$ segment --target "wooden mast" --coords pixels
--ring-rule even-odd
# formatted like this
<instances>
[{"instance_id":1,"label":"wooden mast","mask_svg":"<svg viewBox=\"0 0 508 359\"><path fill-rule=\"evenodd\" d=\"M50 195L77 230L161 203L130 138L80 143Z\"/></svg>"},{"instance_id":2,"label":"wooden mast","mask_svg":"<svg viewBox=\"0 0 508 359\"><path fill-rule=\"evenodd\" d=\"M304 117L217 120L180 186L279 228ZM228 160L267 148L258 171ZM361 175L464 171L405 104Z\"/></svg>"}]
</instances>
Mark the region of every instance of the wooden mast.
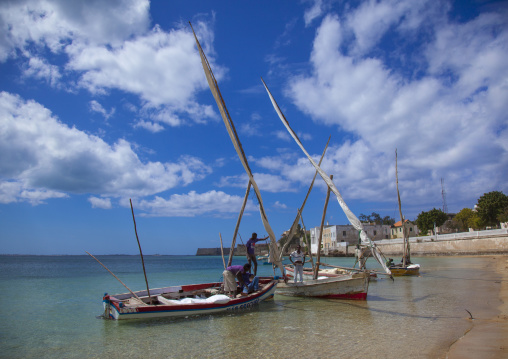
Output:
<instances>
[{"instance_id":1,"label":"wooden mast","mask_svg":"<svg viewBox=\"0 0 508 359\"><path fill-rule=\"evenodd\" d=\"M297 227L297 225L299 221L299 216L301 216L301 211L302 213L306 203L306 202L313 188L314 183L318 173L318 171L315 172L315 173L312 181L305 198L300 208L299 210L298 208L298 213L290 229L290 233L288 235L286 243L285 242L282 248L281 247L280 256L280 260L282 260L283 255L284 251L289 244L292 238ZM330 135L327 143L320 159L319 164L320 166L323 159L330 141L331 137Z\"/></svg>"},{"instance_id":2,"label":"wooden mast","mask_svg":"<svg viewBox=\"0 0 508 359\"><path fill-rule=\"evenodd\" d=\"M224 267L225 270L226 268L226 267L224 255L223 245L221 233L219 233L220 238L221 250L221 254Z\"/></svg>"},{"instance_id":3,"label":"wooden mast","mask_svg":"<svg viewBox=\"0 0 508 359\"><path fill-rule=\"evenodd\" d=\"M284 269L278 254L277 240L268 220L259 188L255 181L246 156L244 152L233 122L228 111L224 100L220 92L217 81L214 76L210 65L194 31L191 24L190 25L194 35L197 47L200 55L203 68L212 94L215 99L230 138L242 164L248 176L259 203L259 209L262 222L264 227L270 238L271 247L270 256L273 260L272 262L280 269L282 277L284 274Z\"/></svg>"},{"instance_id":4,"label":"wooden mast","mask_svg":"<svg viewBox=\"0 0 508 359\"><path fill-rule=\"evenodd\" d=\"M133 207L131 199L130 198L130 203L134 226L136 237L138 244L141 258L144 275L147 288L147 291L149 299L150 304L152 304L152 299L150 293L148 282L145 269L144 260L142 252L140 243L137 232L136 223L134 214Z\"/></svg>"},{"instance_id":5,"label":"wooden mast","mask_svg":"<svg viewBox=\"0 0 508 359\"><path fill-rule=\"evenodd\" d=\"M249 194L251 186L251 184L250 180L249 180L246 192L244 198L243 202L235 228L230 252L227 266L231 266L233 258L235 246L236 244L236 239L238 232L240 223L245 209Z\"/></svg>"},{"instance_id":6,"label":"wooden mast","mask_svg":"<svg viewBox=\"0 0 508 359\"><path fill-rule=\"evenodd\" d=\"M399 212L401 219L401 223L403 234L404 245L403 248L403 261L402 261L404 268L406 265L406 256L408 255L409 249L409 243L406 232L406 228L404 219L401 208L401 202L399 190L398 179L397 155L397 148L395 151L395 159L396 183L397 193Z\"/></svg>"},{"instance_id":7,"label":"wooden mast","mask_svg":"<svg viewBox=\"0 0 508 359\"><path fill-rule=\"evenodd\" d=\"M315 269L315 266L312 254L311 247L311 243L309 243L306 233L306 228L304 224L303 217L300 211L299 213L301 222L304 233L305 242L307 247L309 251L309 255L313 273Z\"/></svg>"},{"instance_id":8,"label":"wooden mast","mask_svg":"<svg viewBox=\"0 0 508 359\"><path fill-rule=\"evenodd\" d=\"M323 213L320 229L320 233L319 237L317 253L317 262L315 268L314 275L314 279L317 279L319 270L320 260L321 245L323 233L324 223L327 208L329 200L331 190L330 187L327 187L327 192ZM330 175L330 180L333 180L333 175Z\"/></svg>"}]
</instances>

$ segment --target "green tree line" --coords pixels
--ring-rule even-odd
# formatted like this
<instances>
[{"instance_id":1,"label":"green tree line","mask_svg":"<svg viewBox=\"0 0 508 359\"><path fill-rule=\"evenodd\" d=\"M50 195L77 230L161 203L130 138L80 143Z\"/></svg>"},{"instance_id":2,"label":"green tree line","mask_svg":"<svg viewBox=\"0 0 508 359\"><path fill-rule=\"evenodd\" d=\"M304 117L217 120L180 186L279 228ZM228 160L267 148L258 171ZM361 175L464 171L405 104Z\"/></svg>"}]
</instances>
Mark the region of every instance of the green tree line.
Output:
<instances>
[{"instance_id":1,"label":"green tree line","mask_svg":"<svg viewBox=\"0 0 508 359\"><path fill-rule=\"evenodd\" d=\"M490 226L496 226L501 222L508 222L508 196L499 191L494 191L485 194L479 198L474 209L467 208L463 208L452 220L448 220L448 216L441 210L435 208L427 212L421 212L418 216L415 222L422 233L426 233L435 227L439 227L445 224L448 228L466 232L469 228L480 229Z\"/></svg>"}]
</instances>

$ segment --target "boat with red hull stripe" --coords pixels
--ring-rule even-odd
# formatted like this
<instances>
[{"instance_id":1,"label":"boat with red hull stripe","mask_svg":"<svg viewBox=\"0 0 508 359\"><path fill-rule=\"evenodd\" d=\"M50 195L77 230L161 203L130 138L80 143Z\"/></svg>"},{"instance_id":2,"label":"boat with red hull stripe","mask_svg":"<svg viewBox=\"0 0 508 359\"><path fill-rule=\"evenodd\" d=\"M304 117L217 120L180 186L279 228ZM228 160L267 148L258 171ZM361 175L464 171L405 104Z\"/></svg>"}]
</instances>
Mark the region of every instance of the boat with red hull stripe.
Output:
<instances>
[{"instance_id":1,"label":"boat with red hull stripe","mask_svg":"<svg viewBox=\"0 0 508 359\"><path fill-rule=\"evenodd\" d=\"M112 295L105 294L103 298L104 312L104 317L117 320L168 317L174 317L194 315L213 314L222 312L244 310L249 309L262 301L272 299L279 281L269 277L262 277L259 282L260 289L247 295L238 294L234 299L219 293L222 282L196 284L150 289L150 298L146 290L134 292L135 296L131 293Z\"/></svg>"}]
</instances>

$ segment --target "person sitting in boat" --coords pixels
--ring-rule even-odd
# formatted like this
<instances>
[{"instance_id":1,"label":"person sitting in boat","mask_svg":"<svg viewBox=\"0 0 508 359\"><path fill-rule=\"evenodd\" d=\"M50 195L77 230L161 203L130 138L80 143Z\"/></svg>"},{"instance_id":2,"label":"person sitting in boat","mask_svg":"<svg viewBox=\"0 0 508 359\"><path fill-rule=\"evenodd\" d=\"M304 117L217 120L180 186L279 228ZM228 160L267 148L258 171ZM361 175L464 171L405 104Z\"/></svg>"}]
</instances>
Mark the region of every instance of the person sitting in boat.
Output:
<instances>
[{"instance_id":1,"label":"person sitting in boat","mask_svg":"<svg viewBox=\"0 0 508 359\"><path fill-rule=\"evenodd\" d=\"M305 262L305 255L301 250L301 245L298 245L296 250L291 253L289 258L292 263L294 266L294 283L298 282L297 281L297 277L299 274L300 278L300 283L304 282L303 281L303 266Z\"/></svg>"},{"instance_id":2,"label":"person sitting in boat","mask_svg":"<svg viewBox=\"0 0 508 359\"><path fill-rule=\"evenodd\" d=\"M244 283L242 294L245 295L249 294L255 291L259 290L259 277L254 275L249 272L247 272L242 275Z\"/></svg>"},{"instance_id":3,"label":"person sitting in boat","mask_svg":"<svg viewBox=\"0 0 508 359\"><path fill-rule=\"evenodd\" d=\"M257 238L257 233L252 233L252 237L248 240L246 244L247 254L246 253L247 259L249 264L254 263L254 274L256 277L257 271L257 262L255 254L255 243L259 241L268 239L270 237L268 236L264 238Z\"/></svg>"},{"instance_id":4,"label":"person sitting in boat","mask_svg":"<svg viewBox=\"0 0 508 359\"><path fill-rule=\"evenodd\" d=\"M243 274L250 272L251 265L248 262L244 265L234 265L227 267L223 273L224 285L224 290L226 294L232 297L236 296L237 290L237 283L235 279L237 279L240 285L240 288L243 288L245 284L243 278Z\"/></svg>"},{"instance_id":5,"label":"person sitting in boat","mask_svg":"<svg viewBox=\"0 0 508 359\"><path fill-rule=\"evenodd\" d=\"M390 259L386 261L386 266L389 267L394 265L393 259L392 258L388 258Z\"/></svg>"},{"instance_id":6,"label":"person sitting in boat","mask_svg":"<svg viewBox=\"0 0 508 359\"><path fill-rule=\"evenodd\" d=\"M412 264L410 260L410 259L409 255L406 255L405 264L408 265ZM404 256L401 260L401 263L404 263Z\"/></svg>"}]
</instances>

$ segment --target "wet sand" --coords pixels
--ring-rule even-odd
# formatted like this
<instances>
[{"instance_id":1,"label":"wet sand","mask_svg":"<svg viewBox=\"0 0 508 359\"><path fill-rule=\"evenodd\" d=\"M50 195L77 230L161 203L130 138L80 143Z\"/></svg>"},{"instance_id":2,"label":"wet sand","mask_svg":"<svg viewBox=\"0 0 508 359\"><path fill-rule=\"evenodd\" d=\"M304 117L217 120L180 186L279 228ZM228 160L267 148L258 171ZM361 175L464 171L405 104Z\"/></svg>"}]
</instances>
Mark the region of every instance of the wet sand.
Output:
<instances>
[{"instance_id":1,"label":"wet sand","mask_svg":"<svg viewBox=\"0 0 508 359\"><path fill-rule=\"evenodd\" d=\"M490 358L488 359L508 358L508 256L494 256L492 261L489 265L491 270L501 274L500 288L499 293L492 293L492 296L498 296L500 301L496 301L498 305L495 311L486 307L482 308L477 308L471 311L474 319L470 319L473 327L462 337L454 343L451 346L445 357L448 359Z\"/></svg>"}]
</instances>

